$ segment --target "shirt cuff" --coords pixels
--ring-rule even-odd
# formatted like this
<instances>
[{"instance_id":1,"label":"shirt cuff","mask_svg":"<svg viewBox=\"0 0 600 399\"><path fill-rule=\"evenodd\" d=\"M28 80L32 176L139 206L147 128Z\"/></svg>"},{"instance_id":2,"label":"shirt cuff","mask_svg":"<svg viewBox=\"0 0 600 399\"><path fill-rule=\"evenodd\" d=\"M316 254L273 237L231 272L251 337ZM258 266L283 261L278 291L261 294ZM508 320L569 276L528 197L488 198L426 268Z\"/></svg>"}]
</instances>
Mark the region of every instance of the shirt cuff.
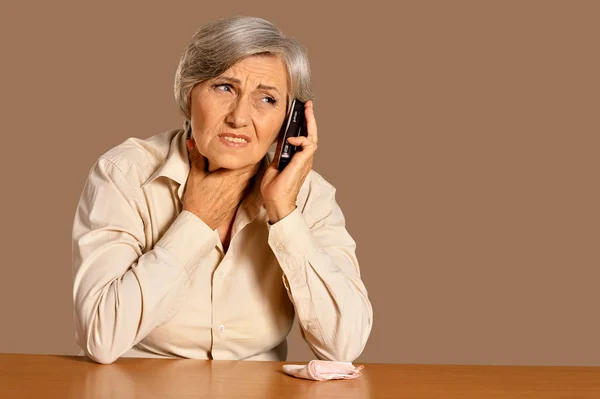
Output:
<instances>
[{"instance_id":1,"label":"shirt cuff","mask_svg":"<svg viewBox=\"0 0 600 399\"><path fill-rule=\"evenodd\" d=\"M218 239L217 232L213 230L197 216L187 210L183 210L177 217L161 238L156 245L172 253L184 266L189 274L193 272L198 265L199 260L209 252L217 245Z\"/></svg>"}]
</instances>

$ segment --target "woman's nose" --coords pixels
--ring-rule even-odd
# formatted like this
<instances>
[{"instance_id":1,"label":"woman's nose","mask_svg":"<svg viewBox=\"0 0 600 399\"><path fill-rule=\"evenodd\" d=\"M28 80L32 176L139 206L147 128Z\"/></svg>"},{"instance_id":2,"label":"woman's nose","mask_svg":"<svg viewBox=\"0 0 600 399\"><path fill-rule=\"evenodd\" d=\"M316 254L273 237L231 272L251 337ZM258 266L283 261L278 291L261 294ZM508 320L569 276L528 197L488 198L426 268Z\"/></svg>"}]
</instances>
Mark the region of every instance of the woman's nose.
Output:
<instances>
[{"instance_id":1,"label":"woman's nose","mask_svg":"<svg viewBox=\"0 0 600 399\"><path fill-rule=\"evenodd\" d=\"M232 104L232 109L227 116L226 121L233 127L239 128L247 126L249 122L249 106L248 101L242 98L240 98Z\"/></svg>"}]
</instances>

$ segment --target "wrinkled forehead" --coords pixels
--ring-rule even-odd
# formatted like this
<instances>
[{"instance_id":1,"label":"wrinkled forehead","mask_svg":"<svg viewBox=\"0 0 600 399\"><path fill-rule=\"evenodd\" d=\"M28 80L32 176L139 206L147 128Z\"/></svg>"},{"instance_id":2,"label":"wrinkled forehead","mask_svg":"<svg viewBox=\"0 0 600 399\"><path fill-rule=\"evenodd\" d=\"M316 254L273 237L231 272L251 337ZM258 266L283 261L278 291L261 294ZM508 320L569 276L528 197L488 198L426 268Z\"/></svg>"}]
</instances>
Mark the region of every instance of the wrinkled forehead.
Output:
<instances>
[{"instance_id":1,"label":"wrinkled forehead","mask_svg":"<svg viewBox=\"0 0 600 399\"><path fill-rule=\"evenodd\" d=\"M290 81L289 73L284 61L279 56L273 55L255 55L243 59L237 62L231 67L218 76L232 77L242 82L240 83L256 86L260 85L274 87L283 95L289 91Z\"/></svg>"}]
</instances>

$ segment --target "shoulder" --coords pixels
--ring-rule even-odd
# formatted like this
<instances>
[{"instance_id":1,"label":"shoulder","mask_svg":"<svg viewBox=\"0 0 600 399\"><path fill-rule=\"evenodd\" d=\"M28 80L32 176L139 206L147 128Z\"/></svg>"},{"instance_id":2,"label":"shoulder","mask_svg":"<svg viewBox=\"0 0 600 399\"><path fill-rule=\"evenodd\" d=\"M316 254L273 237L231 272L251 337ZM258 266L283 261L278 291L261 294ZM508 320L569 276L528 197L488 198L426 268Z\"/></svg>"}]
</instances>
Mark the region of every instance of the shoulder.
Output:
<instances>
[{"instance_id":1,"label":"shoulder","mask_svg":"<svg viewBox=\"0 0 600 399\"><path fill-rule=\"evenodd\" d=\"M179 130L169 130L144 139L133 137L128 138L121 143L113 147L100 156L100 158L110 162L124 172L132 168L146 168L154 166L164 161L168 154L172 140Z\"/></svg>"},{"instance_id":2,"label":"shoulder","mask_svg":"<svg viewBox=\"0 0 600 399\"><path fill-rule=\"evenodd\" d=\"M93 168L100 168L111 175L118 174L123 175L130 183L139 187L147 179L163 164L168 156L171 144L180 129L175 129L160 133L144 139L135 137L130 137L119 144L109 149L98 158Z\"/></svg>"}]
</instances>

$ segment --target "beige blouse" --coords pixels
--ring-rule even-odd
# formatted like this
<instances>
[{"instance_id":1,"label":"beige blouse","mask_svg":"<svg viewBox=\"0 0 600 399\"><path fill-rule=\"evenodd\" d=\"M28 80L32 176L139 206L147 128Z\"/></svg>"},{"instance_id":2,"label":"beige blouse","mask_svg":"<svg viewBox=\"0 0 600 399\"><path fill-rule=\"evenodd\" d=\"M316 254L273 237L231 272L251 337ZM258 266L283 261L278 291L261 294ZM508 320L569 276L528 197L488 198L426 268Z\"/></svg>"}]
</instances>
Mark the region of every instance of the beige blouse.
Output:
<instances>
[{"instance_id":1,"label":"beige blouse","mask_svg":"<svg viewBox=\"0 0 600 399\"><path fill-rule=\"evenodd\" d=\"M335 188L316 172L310 172L298 196L296 211L270 226L257 184L240 206L234 220L229 248L225 254L218 233L193 214L182 210L182 198L189 169L189 162L182 129L175 129L144 139L130 138L101 156L91 169L77 207L72 231L73 293L76 341L86 355L99 363L111 363L121 356L213 359L285 360L287 354L286 339L297 313L302 336L319 359L353 361L363 351L372 327L372 308L362 281L355 252L355 243L345 228L345 219L335 200ZM267 167L272 155L268 154L263 161L260 174Z\"/></svg>"}]
</instances>

